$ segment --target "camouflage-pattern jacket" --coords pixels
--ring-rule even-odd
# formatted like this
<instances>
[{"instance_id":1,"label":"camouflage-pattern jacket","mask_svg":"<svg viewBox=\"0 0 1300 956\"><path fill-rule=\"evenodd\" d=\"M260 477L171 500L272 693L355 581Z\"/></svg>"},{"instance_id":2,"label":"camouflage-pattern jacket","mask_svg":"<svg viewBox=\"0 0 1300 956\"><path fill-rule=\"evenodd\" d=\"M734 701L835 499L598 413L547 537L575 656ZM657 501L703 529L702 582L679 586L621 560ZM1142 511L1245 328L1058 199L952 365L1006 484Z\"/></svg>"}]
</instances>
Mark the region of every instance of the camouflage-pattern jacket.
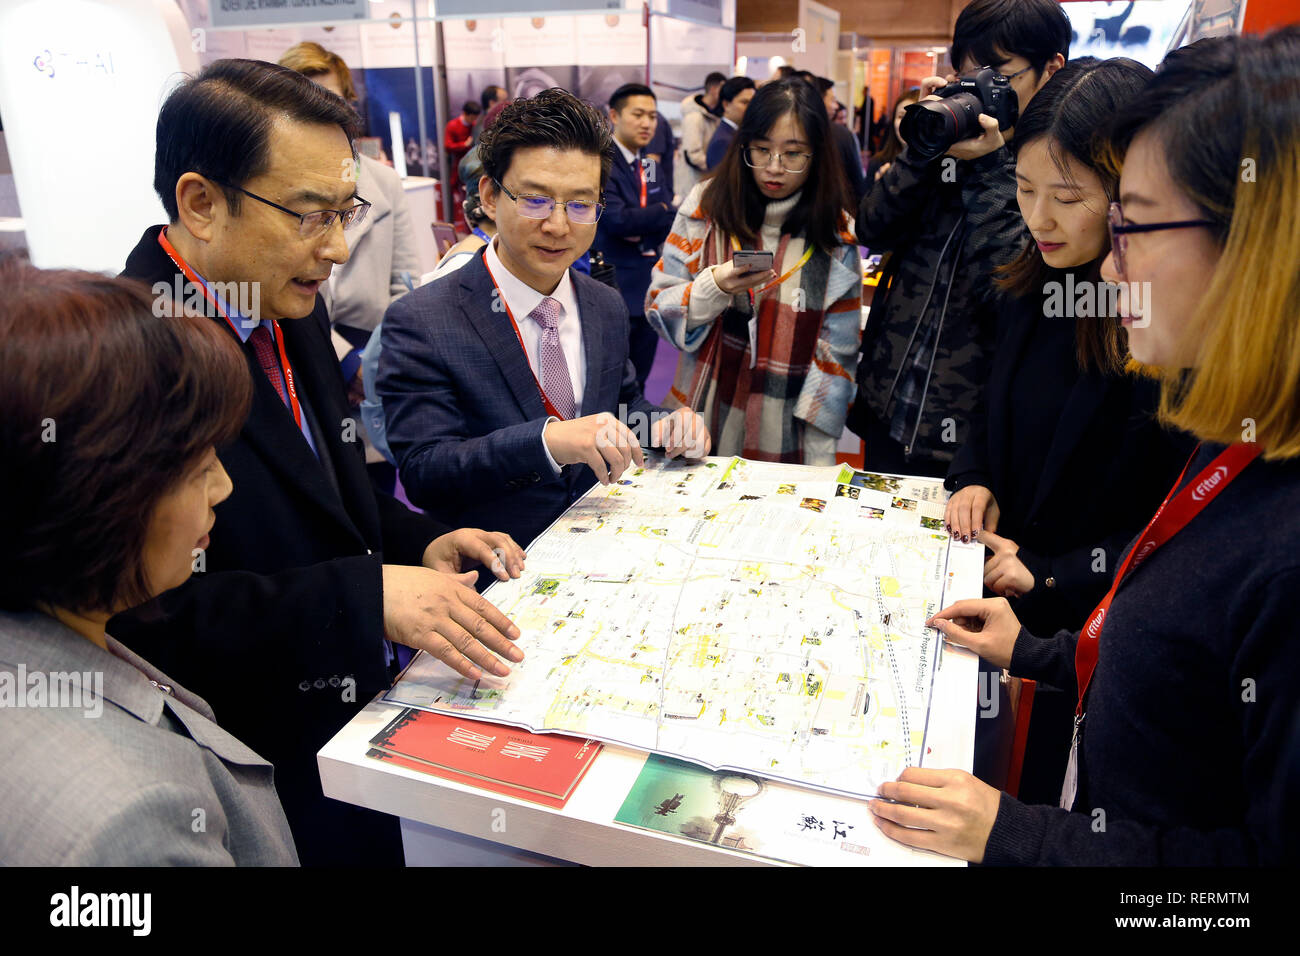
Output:
<instances>
[{"instance_id":1,"label":"camouflage-pattern jacket","mask_svg":"<svg viewBox=\"0 0 1300 956\"><path fill-rule=\"evenodd\" d=\"M891 253L885 276L875 296L863 336L855 402L849 425L862 433L869 414L891 427L909 455L949 462L970 433L972 416L982 398L997 321L996 299L990 281L993 267L1013 259L1028 237L1015 198L1014 159L1005 146L976 160L962 161L944 157L925 164L904 150L862 200L856 225L857 237L873 253Z\"/></svg>"}]
</instances>

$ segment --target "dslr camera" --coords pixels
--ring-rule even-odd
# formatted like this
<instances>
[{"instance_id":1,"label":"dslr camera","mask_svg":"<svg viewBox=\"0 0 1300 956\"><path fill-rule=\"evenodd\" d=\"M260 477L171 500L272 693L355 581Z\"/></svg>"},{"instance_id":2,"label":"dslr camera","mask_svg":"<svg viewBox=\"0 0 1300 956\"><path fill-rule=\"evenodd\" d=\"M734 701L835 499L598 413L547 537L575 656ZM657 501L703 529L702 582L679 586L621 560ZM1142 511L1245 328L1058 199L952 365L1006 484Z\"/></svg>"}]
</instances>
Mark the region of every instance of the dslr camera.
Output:
<instances>
[{"instance_id":1,"label":"dslr camera","mask_svg":"<svg viewBox=\"0 0 1300 956\"><path fill-rule=\"evenodd\" d=\"M946 152L955 142L980 136L983 131L977 117L983 112L997 120L1000 129L1004 131L1013 126L1018 118L1018 98L1007 77L990 67L982 67L972 74L964 75L934 92L941 99L922 101L906 106L899 130L900 136L913 154L928 162Z\"/></svg>"}]
</instances>

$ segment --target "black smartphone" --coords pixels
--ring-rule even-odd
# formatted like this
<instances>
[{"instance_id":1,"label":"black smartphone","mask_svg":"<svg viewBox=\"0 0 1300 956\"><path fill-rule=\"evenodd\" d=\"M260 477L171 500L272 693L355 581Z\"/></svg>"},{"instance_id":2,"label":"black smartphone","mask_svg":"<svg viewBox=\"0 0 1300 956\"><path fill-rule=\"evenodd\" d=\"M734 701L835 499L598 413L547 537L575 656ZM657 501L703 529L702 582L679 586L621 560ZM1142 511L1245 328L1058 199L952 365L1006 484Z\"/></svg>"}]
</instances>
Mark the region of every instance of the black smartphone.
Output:
<instances>
[{"instance_id":1,"label":"black smartphone","mask_svg":"<svg viewBox=\"0 0 1300 956\"><path fill-rule=\"evenodd\" d=\"M738 272L759 272L771 270L773 262L773 252L757 250L742 250L734 252L732 260Z\"/></svg>"}]
</instances>

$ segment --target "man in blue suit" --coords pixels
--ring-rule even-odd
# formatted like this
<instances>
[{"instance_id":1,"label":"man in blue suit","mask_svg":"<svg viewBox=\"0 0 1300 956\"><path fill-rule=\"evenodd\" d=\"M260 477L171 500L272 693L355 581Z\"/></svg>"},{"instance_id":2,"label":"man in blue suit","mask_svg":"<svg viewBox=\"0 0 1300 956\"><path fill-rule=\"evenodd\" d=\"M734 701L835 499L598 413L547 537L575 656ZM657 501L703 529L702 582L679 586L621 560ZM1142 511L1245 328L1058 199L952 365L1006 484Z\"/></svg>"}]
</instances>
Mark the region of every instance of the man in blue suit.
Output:
<instances>
[{"instance_id":1,"label":"man in blue suit","mask_svg":"<svg viewBox=\"0 0 1300 956\"><path fill-rule=\"evenodd\" d=\"M661 165L646 158L644 150L654 136L658 124L657 99L649 87L639 84L624 84L610 97L609 112L613 135L610 176L606 189L606 207L598 227L594 247L603 253L606 261L614 266L630 319L629 349L639 386L643 391L655 357L659 337L644 319L645 301L652 270L662 254L662 245L670 230L675 216L670 183L666 181Z\"/></svg>"},{"instance_id":2,"label":"man in blue suit","mask_svg":"<svg viewBox=\"0 0 1300 956\"><path fill-rule=\"evenodd\" d=\"M627 309L617 292L569 267L590 245L602 212L602 191L610 171L610 132L601 114L564 91L553 89L510 103L480 139L480 201L497 226L497 236L470 263L392 303L384 318L377 390L383 402L389 442L410 500L434 514L486 515L520 542L530 541L595 481L614 482L631 463L643 464L641 445L663 446L668 455L707 456L712 440L698 415L686 408L670 412L646 402L628 357Z\"/></svg>"},{"instance_id":3,"label":"man in blue suit","mask_svg":"<svg viewBox=\"0 0 1300 956\"><path fill-rule=\"evenodd\" d=\"M706 167L711 171L716 168L726 154L734 138L749 102L755 94L756 86L753 80L745 76L733 76L723 84L720 94L720 103L723 109L722 117L707 147L706 154Z\"/></svg>"}]
</instances>

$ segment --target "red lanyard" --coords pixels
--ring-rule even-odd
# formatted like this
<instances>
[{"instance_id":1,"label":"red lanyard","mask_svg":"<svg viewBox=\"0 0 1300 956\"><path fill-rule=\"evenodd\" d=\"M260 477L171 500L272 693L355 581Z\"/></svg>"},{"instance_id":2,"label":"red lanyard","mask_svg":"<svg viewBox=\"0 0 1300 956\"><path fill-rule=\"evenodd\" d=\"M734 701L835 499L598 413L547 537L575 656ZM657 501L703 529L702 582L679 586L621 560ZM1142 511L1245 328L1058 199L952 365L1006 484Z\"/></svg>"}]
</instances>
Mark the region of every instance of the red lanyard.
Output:
<instances>
[{"instance_id":1,"label":"red lanyard","mask_svg":"<svg viewBox=\"0 0 1300 956\"><path fill-rule=\"evenodd\" d=\"M636 161L640 182L640 207L645 208L647 204L647 181L643 161L638 157Z\"/></svg>"},{"instance_id":2,"label":"red lanyard","mask_svg":"<svg viewBox=\"0 0 1300 956\"><path fill-rule=\"evenodd\" d=\"M1082 718L1084 698L1098 660L1099 640L1108 608L1123 578L1183 528L1241 472L1262 450L1258 444L1231 444L1174 496L1195 455L1195 451L1170 491L1118 570L1110 589L1090 616L1079 636L1076 652L1076 671L1079 694L1075 719Z\"/></svg>"},{"instance_id":3,"label":"red lanyard","mask_svg":"<svg viewBox=\"0 0 1300 956\"><path fill-rule=\"evenodd\" d=\"M208 300L238 337L238 330L207 285L176 251L167 238L165 227L159 234L159 243L173 262L193 284L202 289ZM302 414L292 371L286 354L282 331L274 320L268 320L278 349L281 370L283 374L292 413L298 427L302 429Z\"/></svg>"},{"instance_id":4,"label":"red lanyard","mask_svg":"<svg viewBox=\"0 0 1300 956\"><path fill-rule=\"evenodd\" d=\"M533 375L534 381L548 414L562 421L566 418L558 412L547 396L535 372L532 372L532 366L517 323L504 296L501 291L490 266L485 252L483 259L494 285L497 297L501 302L509 318L526 360Z\"/></svg>"}]
</instances>

